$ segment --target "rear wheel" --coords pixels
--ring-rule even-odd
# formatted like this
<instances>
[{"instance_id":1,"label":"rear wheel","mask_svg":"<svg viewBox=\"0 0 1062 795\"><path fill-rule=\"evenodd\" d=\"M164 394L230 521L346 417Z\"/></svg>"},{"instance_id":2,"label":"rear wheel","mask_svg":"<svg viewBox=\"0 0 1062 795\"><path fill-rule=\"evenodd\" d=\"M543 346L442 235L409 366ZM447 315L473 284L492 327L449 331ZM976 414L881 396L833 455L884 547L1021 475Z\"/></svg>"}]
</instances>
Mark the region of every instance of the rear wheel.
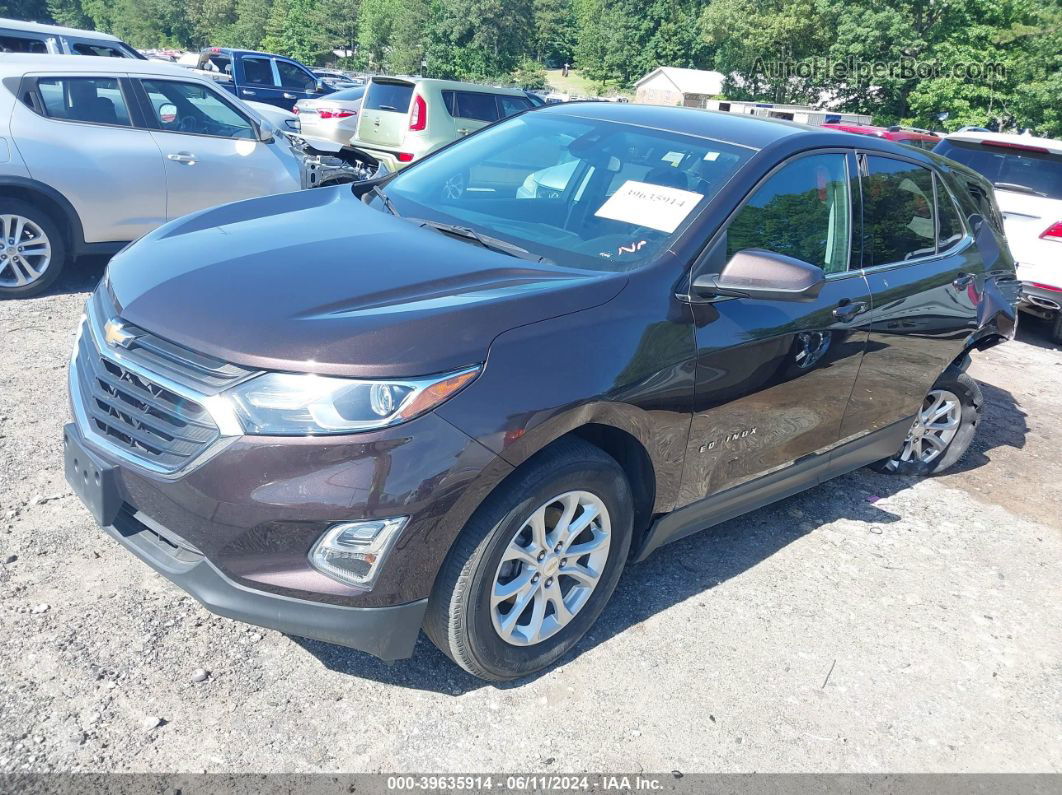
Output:
<instances>
[{"instance_id":1,"label":"rear wheel","mask_svg":"<svg viewBox=\"0 0 1062 795\"><path fill-rule=\"evenodd\" d=\"M60 231L51 216L35 205L25 201L13 199L0 199L0 298L21 298L34 296L46 290L58 277L66 263L66 247Z\"/></svg>"},{"instance_id":2,"label":"rear wheel","mask_svg":"<svg viewBox=\"0 0 1062 795\"><path fill-rule=\"evenodd\" d=\"M1050 334L1053 342L1062 345L1062 312L1056 312L1051 320Z\"/></svg>"},{"instance_id":3,"label":"rear wheel","mask_svg":"<svg viewBox=\"0 0 1062 795\"><path fill-rule=\"evenodd\" d=\"M480 678L501 681L521 677L553 664L587 632L615 589L629 551L632 523L632 499L625 475L614 459L582 440L563 440L532 460L489 498L461 533L438 576L425 621L425 631L435 644L461 667Z\"/></svg>"},{"instance_id":4,"label":"rear wheel","mask_svg":"<svg viewBox=\"0 0 1062 795\"><path fill-rule=\"evenodd\" d=\"M896 455L874 465L877 470L902 474L934 474L946 470L962 458L972 441L983 410L983 397L977 382L968 375L954 368L949 368L938 380L927 394L903 445Z\"/></svg>"}]
</instances>

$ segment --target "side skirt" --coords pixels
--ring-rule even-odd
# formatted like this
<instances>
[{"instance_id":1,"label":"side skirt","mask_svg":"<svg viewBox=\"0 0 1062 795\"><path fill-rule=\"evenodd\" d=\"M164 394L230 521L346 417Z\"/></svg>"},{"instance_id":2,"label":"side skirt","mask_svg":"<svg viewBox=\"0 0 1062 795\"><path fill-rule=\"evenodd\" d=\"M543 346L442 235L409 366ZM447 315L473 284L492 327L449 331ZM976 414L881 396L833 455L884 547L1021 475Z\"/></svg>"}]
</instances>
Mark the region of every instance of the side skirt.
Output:
<instances>
[{"instance_id":1,"label":"side skirt","mask_svg":"<svg viewBox=\"0 0 1062 795\"><path fill-rule=\"evenodd\" d=\"M641 548L634 556L635 563L644 560L657 548L815 486L825 481L893 455L899 450L913 421L912 417L860 437L828 452L814 454L798 460L786 468L705 498L657 519L645 534Z\"/></svg>"}]
</instances>

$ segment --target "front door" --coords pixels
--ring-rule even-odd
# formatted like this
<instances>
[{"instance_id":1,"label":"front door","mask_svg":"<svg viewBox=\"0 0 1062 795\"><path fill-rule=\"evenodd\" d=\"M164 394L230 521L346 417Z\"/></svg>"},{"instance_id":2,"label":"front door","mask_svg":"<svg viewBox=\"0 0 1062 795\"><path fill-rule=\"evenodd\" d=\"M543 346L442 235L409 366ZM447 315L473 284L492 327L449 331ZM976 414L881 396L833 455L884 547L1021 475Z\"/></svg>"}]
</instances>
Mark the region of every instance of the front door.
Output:
<instances>
[{"instance_id":1,"label":"front door","mask_svg":"<svg viewBox=\"0 0 1062 795\"><path fill-rule=\"evenodd\" d=\"M697 352L695 402L680 504L686 504L763 475L779 471L807 456L830 450L839 440L842 421L866 345L867 333L864 321L871 307L870 291L852 250L859 213L853 212L852 186L858 186L854 157L838 150L808 153L789 160L761 182L709 247L708 264L699 266L700 272L712 272L740 250L762 249L790 256L823 268L828 280L817 298L805 302L736 298L693 304Z\"/></svg>"},{"instance_id":2,"label":"front door","mask_svg":"<svg viewBox=\"0 0 1062 795\"><path fill-rule=\"evenodd\" d=\"M154 128L151 132L162 152L166 171L167 217L172 219L216 204L299 189L300 183L295 158L284 158L277 142L267 143L259 140L252 122L217 91L204 84L165 79L141 80L152 115L149 121Z\"/></svg>"}]
</instances>

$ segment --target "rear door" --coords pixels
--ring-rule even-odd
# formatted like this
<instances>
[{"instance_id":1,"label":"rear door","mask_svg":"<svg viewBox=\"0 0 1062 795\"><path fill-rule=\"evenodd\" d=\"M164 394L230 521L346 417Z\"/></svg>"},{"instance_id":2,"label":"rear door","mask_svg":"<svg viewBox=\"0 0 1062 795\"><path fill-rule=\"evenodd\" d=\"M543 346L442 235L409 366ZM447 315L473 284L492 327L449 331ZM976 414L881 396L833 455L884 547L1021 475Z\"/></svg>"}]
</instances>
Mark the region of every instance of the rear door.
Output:
<instances>
[{"instance_id":1,"label":"rear door","mask_svg":"<svg viewBox=\"0 0 1062 795\"><path fill-rule=\"evenodd\" d=\"M501 115L496 95L482 92L455 90L457 91L443 91L444 100L450 115L456 120L456 131L459 136L465 136L499 119Z\"/></svg>"},{"instance_id":2,"label":"rear door","mask_svg":"<svg viewBox=\"0 0 1062 795\"><path fill-rule=\"evenodd\" d=\"M299 189L300 181L297 161L279 142L267 143L259 140L252 121L219 91L201 83L161 78L140 80L141 100L148 105L151 133L163 155L166 172L167 217L171 219L214 205L237 200Z\"/></svg>"},{"instance_id":3,"label":"rear door","mask_svg":"<svg viewBox=\"0 0 1062 795\"><path fill-rule=\"evenodd\" d=\"M166 189L162 155L148 130L134 128L131 117L131 83L115 76L63 75L48 74L24 79L19 90L19 102L14 103L10 124L13 137L32 177L54 188L69 200L81 220L86 242L128 241L145 234L165 221Z\"/></svg>"},{"instance_id":4,"label":"rear door","mask_svg":"<svg viewBox=\"0 0 1062 795\"><path fill-rule=\"evenodd\" d=\"M967 338L977 327L977 307L983 294L985 263L958 204L944 180L924 165L896 157L869 153L860 156L864 232L863 263L873 297L873 308L869 316L869 343L845 419L844 434L855 435L897 424L907 427L934 381L963 350Z\"/></svg>"},{"instance_id":5,"label":"rear door","mask_svg":"<svg viewBox=\"0 0 1062 795\"><path fill-rule=\"evenodd\" d=\"M357 138L359 142L388 148L399 147L404 139L409 126L409 113L415 85L407 81L373 78L363 99L360 119L357 130Z\"/></svg>"}]
</instances>

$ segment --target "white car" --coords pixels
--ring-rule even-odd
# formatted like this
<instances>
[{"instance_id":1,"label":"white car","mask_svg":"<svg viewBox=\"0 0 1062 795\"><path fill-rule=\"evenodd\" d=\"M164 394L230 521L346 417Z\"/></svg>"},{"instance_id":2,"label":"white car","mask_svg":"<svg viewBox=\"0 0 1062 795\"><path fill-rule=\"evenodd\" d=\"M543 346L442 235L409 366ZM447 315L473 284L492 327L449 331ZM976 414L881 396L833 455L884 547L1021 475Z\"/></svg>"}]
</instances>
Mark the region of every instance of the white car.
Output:
<instances>
[{"instance_id":1,"label":"white car","mask_svg":"<svg viewBox=\"0 0 1062 795\"><path fill-rule=\"evenodd\" d=\"M217 85L175 65L130 58L9 54L0 59L0 227L4 240L0 248L0 298L33 296L47 288L70 260L87 253L111 253L167 221L218 204L355 179L354 168L330 141L319 146L284 132Z\"/></svg>"},{"instance_id":2,"label":"white car","mask_svg":"<svg viewBox=\"0 0 1062 795\"><path fill-rule=\"evenodd\" d=\"M1006 238L1017 265L1017 274L1022 283L1021 309L1052 322L1052 337L1055 342L1062 343L1062 141L1052 139L968 130L946 136L933 151L959 162L980 173L993 183L996 202L1003 215Z\"/></svg>"}]
</instances>

